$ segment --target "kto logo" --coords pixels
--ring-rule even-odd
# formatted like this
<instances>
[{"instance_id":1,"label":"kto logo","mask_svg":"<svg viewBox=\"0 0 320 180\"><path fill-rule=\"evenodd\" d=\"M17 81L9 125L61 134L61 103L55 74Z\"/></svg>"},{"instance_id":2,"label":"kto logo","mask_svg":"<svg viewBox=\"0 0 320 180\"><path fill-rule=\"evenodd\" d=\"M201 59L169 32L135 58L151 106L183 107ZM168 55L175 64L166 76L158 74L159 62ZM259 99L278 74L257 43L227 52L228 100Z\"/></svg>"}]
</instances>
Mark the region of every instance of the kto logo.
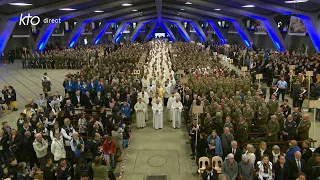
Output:
<instances>
[{"instance_id":1,"label":"kto logo","mask_svg":"<svg viewBox=\"0 0 320 180\"><path fill-rule=\"evenodd\" d=\"M30 13L25 16L25 15L21 13L19 23L19 25L28 25L30 24L35 26L39 24L41 21L40 17L38 16L34 16L30 15ZM51 23L61 23L61 18L55 19L53 19L45 18L43 21L44 24Z\"/></svg>"}]
</instances>

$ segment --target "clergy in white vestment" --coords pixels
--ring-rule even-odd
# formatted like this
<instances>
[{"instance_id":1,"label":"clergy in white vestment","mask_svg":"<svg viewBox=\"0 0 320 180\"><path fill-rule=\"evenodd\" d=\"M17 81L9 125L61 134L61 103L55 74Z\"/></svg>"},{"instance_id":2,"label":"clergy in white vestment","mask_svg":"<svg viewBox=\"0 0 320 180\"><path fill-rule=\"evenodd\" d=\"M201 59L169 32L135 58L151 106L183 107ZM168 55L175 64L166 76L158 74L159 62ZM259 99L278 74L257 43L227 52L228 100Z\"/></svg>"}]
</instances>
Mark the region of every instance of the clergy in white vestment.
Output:
<instances>
[{"instance_id":1,"label":"clergy in white vestment","mask_svg":"<svg viewBox=\"0 0 320 180\"><path fill-rule=\"evenodd\" d=\"M142 98L139 98L138 101L139 102L135 104L134 108L136 112L136 119L137 127L140 128L144 128L145 126L145 116L146 108L146 104L142 102Z\"/></svg>"},{"instance_id":2,"label":"clergy in white vestment","mask_svg":"<svg viewBox=\"0 0 320 180\"><path fill-rule=\"evenodd\" d=\"M162 99L159 95L160 94L156 92L154 95L154 97L152 99L151 105L155 104L158 99L162 105L163 104Z\"/></svg>"},{"instance_id":3,"label":"clergy in white vestment","mask_svg":"<svg viewBox=\"0 0 320 180\"><path fill-rule=\"evenodd\" d=\"M153 127L156 129L162 129L163 127L163 105L161 104L159 99L158 99L155 101L157 102L152 105L153 117Z\"/></svg>"},{"instance_id":4,"label":"clergy in white vestment","mask_svg":"<svg viewBox=\"0 0 320 180\"><path fill-rule=\"evenodd\" d=\"M169 82L166 82L163 88L165 92L164 95L164 106L167 106L168 99L171 93L171 88L169 84L167 83Z\"/></svg>"},{"instance_id":5,"label":"clergy in white vestment","mask_svg":"<svg viewBox=\"0 0 320 180\"><path fill-rule=\"evenodd\" d=\"M180 128L181 124L181 113L183 109L183 106L180 100L180 98L176 98L176 100L172 103L171 108L173 118L172 121L172 127L175 128Z\"/></svg>"},{"instance_id":6,"label":"clergy in white vestment","mask_svg":"<svg viewBox=\"0 0 320 180\"><path fill-rule=\"evenodd\" d=\"M172 107L173 102L177 101L176 100L176 98L174 93L173 91L171 95L168 99L167 108L169 111L168 110L169 116L169 121L172 122L173 118L173 112L171 107Z\"/></svg>"},{"instance_id":7,"label":"clergy in white vestment","mask_svg":"<svg viewBox=\"0 0 320 180\"><path fill-rule=\"evenodd\" d=\"M145 116L145 120L148 121L148 112L149 98L148 94L143 90L145 89L141 89L141 91L140 93L139 91L138 98L141 98L143 103L145 103L146 107Z\"/></svg>"}]
</instances>

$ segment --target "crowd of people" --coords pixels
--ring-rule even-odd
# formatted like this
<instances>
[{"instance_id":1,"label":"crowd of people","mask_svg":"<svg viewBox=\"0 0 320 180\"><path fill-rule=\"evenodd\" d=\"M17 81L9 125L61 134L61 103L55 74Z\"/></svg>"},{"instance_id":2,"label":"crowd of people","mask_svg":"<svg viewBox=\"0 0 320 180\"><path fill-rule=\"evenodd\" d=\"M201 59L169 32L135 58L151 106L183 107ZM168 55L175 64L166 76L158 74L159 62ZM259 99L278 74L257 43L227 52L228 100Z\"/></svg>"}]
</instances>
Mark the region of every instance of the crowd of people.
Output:
<instances>
[{"instance_id":1,"label":"crowd of people","mask_svg":"<svg viewBox=\"0 0 320 180\"><path fill-rule=\"evenodd\" d=\"M31 98L17 121L17 128L11 128L6 121L0 133L0 161L7 168L0 170L0 176L14 179L33 178L36 172L36 167L42 171L44 179L114 179L114 172L117 162L121 162L121 154L128 146L132 127L144 128L149 118L148 112L152 111L153 129L163 129L163 121L172 121L172 128L182 128L184 123L189 134L191 158L198 161L202 157L212 158L220 156L223 161L218 170L213 163L206 164L206 169L200 172L203 180L218 179L218 171L222 174L219 178L230 180L238 178L249 180L256 178L261 180L282 179L315 179L320 176L320 149L310 150L312 140L309 135L311 125L308 114L301 113L301 108L306 92L304 85L299 89L297 102L289 106L286 92L290 86L285 75L276 76L269 94L249 76L244 76L220 63L221 59L211 56L212 52L227 53L231 52L238 60L243 49L239 46L226 47L221 45L212 48L210 52L205 52L202 46L191 43L170 43L163 40L159 40L144 44L124 44L104 54L103 45L73 49L56 50L49 52L58 59L51 68L82 68L77 74L67 74L63 83L65 91L62 96L57 92L51 94L50 78L46 73L42 79L43 92L36 101ZM12 87L2 91L8 107L17 110L15 106L16 96ZM256 55L257 62L276 64L271 57L266 61L264 56ZM297 84L306 80L302 70L296 79ZM195 107L203 108L203 112L197 116L194 112ZM251 59L249 65L252 72L260 65L251 68ZM169 119L163 119L164 113L168 113ZM38 64L33 68L44 68ZM251 49L247 54L256 53ZM65 62L66 66L57 67ZM282 102L278 101L281 94Z\"/></svg>"}]
</instances>

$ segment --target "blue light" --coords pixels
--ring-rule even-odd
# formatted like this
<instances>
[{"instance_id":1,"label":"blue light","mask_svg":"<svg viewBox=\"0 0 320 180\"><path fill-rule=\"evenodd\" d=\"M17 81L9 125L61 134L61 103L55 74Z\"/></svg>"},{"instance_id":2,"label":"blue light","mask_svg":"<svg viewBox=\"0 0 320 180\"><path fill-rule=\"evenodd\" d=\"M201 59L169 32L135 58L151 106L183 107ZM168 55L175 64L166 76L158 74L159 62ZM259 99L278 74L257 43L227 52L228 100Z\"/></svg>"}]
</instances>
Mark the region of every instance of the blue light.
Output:
<instances>
[{"instance_id":1,"label":"blue light","mask_svg":"<svg viewBox=\"0 0 320 180\"><path fill-rule=\"evenodd\" d=\"M147 42L154 33L158 26L158 24L157 22L149 35L148 35L147 40ZM168 36L170 37L169 33Z\"/></svg>"},{"instance_id":2,"label":"blue light","mask_svg":"<svg viewBox=\"0 0 320 180\"><path fill-rule=\"evenodd\" d=\"M283 51L285 50L280 40L274 31L271 25L268 20L263 20L265 21L262 21L271 39L276 47L278 51Z\"/></svg>"},{"instance_id":3,"label":"blue light","mask_svg":"<svg viewBox=\"0 0 320 180\"><path fill-rule=\"evenodd\" d=\"M54 23L52 23L48 25L47 29L45 29L45 31L38 44L37 49L41 52L43 51L43 47L44 48L52 33L56 24Z\"/></svg>"},{"instance_id":4,"label":"blue light","mask_svg":"<svg viewBox=\"0 0 320 180\"><path fill-rule=\"evenodd\" d=\"M316 28L315 28L314 24L310 18L306 19L302 19L307 30L308 34L312 41L315 47L317 52L320 53L320 37L318 33Z\"/></svg>"},{"instance_id":5,"label":"blue light","mask_svg":"<svg viewBox=\"0 0 320 180\"><path fill-rule=\"evenodd\" d=\"M15 26L16 22L17 21L14 21L8 20L5 26L2 31L2 34L0 36L0 52L4 52L3 51L5 48L7 42Z\"/></svg>"},{"instance_id":6,"label":"blue light","mask_svg":"<svg viewBox=\"0 0 320 180\"><path fill-rule=\"evenodd\" d=\"M95 40L95 44L98 44L100 40L103 36L105 33L105 32L109 26L111 24L115 22L116 21L108 21L110 22L106 22L106 23L101 30L97 36Z\"/></svg>"},{"instance_id":7,"label":"blue light","mask_svg":"<svg viewBox=\"0 0 320 180\"><path fill-rule=\"evenodd\" d=\"M121 35L122 37L123 32L126 28L129 23L130 22L126 22L126 23L122 28L119 33L119 34L115 40L115 44L116 43L120 40Z\"/></svg>"},{"instance_id":8,"label":"blue light","mask_svg":"<svg viewBox=\"0 0 320 180\"><path fill-rule=\"evenodd\" d=\"M251 44L248 42L250 42L248 38L244 32L241 28L239 24L238 25L237 21L233 21L233 24L234 26L237 30L240 36L247 47L251 47Z\"/></svg>"},{"instance_id":9,"label":"blue light","mask_svg":"<svg viewBox=\"0 0 320 180\"><path fill-rule=\"evenodd\" d=\"M215 25L213 21L208 21L208 22L211 26L215 32L218 37L220 41L220 43L225 44L226 44L225 40L223 36L216 25Z\"/></svg>"},{"instance_id":10,"label":"blue light","mask_svg":"<svg viewBox=\"0 0 320 180\"><path fill-rule=\"evenodd\" d=\"M193 22L189 22L193 27L200 38L202 42L206 42L205 41L206 38L202 36L202 33L201 35L200 31Z\"/></svg>"},{"instance_id":11,"label":"blue light","mask_svg":"<svg viewBox=\"0 0 320 180\"><path fill-rule=\"evenodd\" d=\"M163 28L166 33L167 34L168 34L170 39L171 39L172 42L176 41L175 40L172 35L171 35L169 30L167 29L163 23L160 24L162 28Z\"/></svg>"},{"instance_id":12,"label":"blue light","mask_svg":"<svg viewBox=\"0 0 320 180\"><path fill-rule=\"evenodd\" d=\"M146 22L142 23L142 24L136 32L132 37L131 42L135 42L134 41L139 34L140 31L144 26Z\"/></svg>"},{"instance_id":13,"label":"blue light","mask_svg":"<svg viewBox=\"0 0 320 180\"><path fill-rule=\"evenodd\" d=\"M70 45L68 46L72 48L74 46L75 42L76 41L72 41Z\"/></svg>"},{"instance_id":14,"label":"blue light","mask_svg":"<svg viewBox=\"0 0 320 180\"><path fill-rule=\"evenodd\" d=\"M80 36L82 31L84 28L86 24L87 23L81 22L80 27L77 28L79 29L73 29L76 30L76 31L69 44L69 47L73 47L77 41Z\"/></svg>"},{"instance_id":15,"label":"blue light","mask_svg":"<svg viewBox=\"0 0 320 180\"><path fill-rule=\"evenodd\" d=\"M190 42L190 39L186 36L188 35L184 33L184 32L176 22L172 22L174 23L176 27L179 31L186 41L186 42ZM186 33L187 33L187 32L186 31Z\"/></svg>"}]
</instances>

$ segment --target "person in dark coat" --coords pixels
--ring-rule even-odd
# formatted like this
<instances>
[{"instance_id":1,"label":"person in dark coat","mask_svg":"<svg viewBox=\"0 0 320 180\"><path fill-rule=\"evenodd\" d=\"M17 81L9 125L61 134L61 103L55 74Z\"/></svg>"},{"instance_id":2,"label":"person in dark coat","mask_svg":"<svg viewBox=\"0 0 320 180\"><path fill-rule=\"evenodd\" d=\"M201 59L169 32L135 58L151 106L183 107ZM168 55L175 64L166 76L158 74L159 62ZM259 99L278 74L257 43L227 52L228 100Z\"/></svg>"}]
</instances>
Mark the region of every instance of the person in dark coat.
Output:
<instances>
[{"instance_id":1,"label":"person in dark coat","mask_svg":"<svg viewBox=\"0 0 320 180\"><path fill-rule=\"evenodd\" d=\"M242 150L238 147L238 143L236 141L232 141L231 144L231 152L234 156L235 161L238 163L240 163L242 160Z\"/></svg>"},{"instance_id":2,"label":"person in dark coat","mask_svg":"<svg viewBox=\"0 0 320 180\"><path fill-rule=\"evenodd\" d=\"M280 154L278 157L278 161L277 162L273 164L273 170L274 176L275 174L274 180L287 180L287 177L289 177L285 174L288 170L288 166L285 162L285 156L284 154Z\"/></svg>"},{"instance_id":3,"label":"person in dark coat","mask_svg":"<svg viewBox=\"0 0 320 180\"><path fill-rule=\"evenodd\" d=\"M32 169L37 161L37 159L36 154L33 147L34 136L31 136L31 132L27 131L26 131L22 139L22 149L23 149L22 153L23 161L28 162L30 166Z\"/></svg>"},{"instance_id":4,"label":"person in dark coat","mask_svg":"<svg viewBox=\"0 0 320 180\"><path fill-rule=\"evenodd\" d=\"M308 161L306 165L306 171L305 171L307 175L308 175L307 180L318 180L320 176L320 154L318 153L314 153L313 158Z\"/></svg>"},{"instance_id":5,"label":"person in dark coat","mask_svg":"<svg viewBox=\"0 0 320 180\"><path fill-rule=\"evenodd\" d=\"M3 130L1 130L0 133L0 159L1 157L0 161L2 165L6 165L8 162L8 158L10 157L9 154L9 145L8 143L9 137L5 135Z\"/></svg>"},{"instance_id":6,"label":"person in dark coat","mask_svg":"<svg viewBox=\"0 0 320 180\"><path fill-rule=\"evenodd\" d=\"M201 157L207 157L207 150L209 147L208 148L208 143L205 137L205 133L201 133L200 136L200 138L198 142L196 147L197 149L196 153L197 155L198 160Z\"/></svg>"},{"instance_id":7,"label":"person in dark coat","mask_svg":"<svg viewBox=\"0 0 320 180\"><path fill-rule=\"evenodd\" d=\"M16 97L16 92L12 86L8 86L8 99L10 102L11 107L13 111L17 111L18 109L17 110L16 105L15 101L17 100Z\"/></svg>"},{"instance_id":8,"label":"person in dark coat","mask_svg":"<svg viewBox=\"0 0 320 180\"><path fill-rule=\"evenodd\" d=\"M213 166L208 165L210 166L207 166L206 170L202 175L202 180L218 180L218 174L216 170L211 167Z\"/></svg>"},{"instance_id":9,"label":"person in dark coat","mask_svg":"<svg viewBox=\"0 0 320 180\"><path fill-rule=\"evenodd\" d=\"M294 159L293 159L288 162L289 170L289 179L292 180L290 179L295 179L297 178L299 173L303 172L304 174L306 166L306 165L305 161L301 158L301 153L300 151L296 151L294 154Z\"/></svg>"},{"instance_id":10,"label":"person in dark coat","mask_svg":"<svg viewBox=\"0 0 320 180\"><path fill-rule=\"evenodd\" d=\"M260 148L256 148L255 154L256 158L256 162L261 161L262 161L262 157L265 155L268 155L271 160L273 159L272 153L267 149L267 145L266 142L262 141L260 143Z\"/></svg>"},{"instance_id":11,"label":"person in dark coat","mask_svg":"<svg viewBox=\"0 0 320 180\"><path fill-rule=\"evenodd\" d=\"M224 133L222 134L220 138L221 138L221 142L223 151L223 158L222 156L223 160L231 151L231 143L234 139L234 137L230 132L229 128L227 127L224 128Z\"/></svg>"},{"instance_id":12,"label":"person in dark coat","mask_svg":"<svg viewBox=\"0 0 320 180\"><path fill-rule=\"evenodd\" d=\"M300 157L306 161L304 162L308 162L312 157L312 152L310 148L310 142L308 140L304 140L302 143L301 151L302 157Z\"/></svg>"},{"instance_id":13,"label":"person in dark coat","mask_svg":"<svg viewBox=\"0 0 320 180\"><path fill-rule=\"evenodd\" d=\"M49 92L50 94L51 90L51 81L46 77L48 76L44 76L42 80L43 94L44 92L46 98L48 95Z\"/></svg>"},{"instance_id":14,"label":"person in dark coat","mask_svg":"<svg viewBox=\"0 0 320 180\"><path fill-rule=\"evenodd\" d=\"M87 109L91 110L93 106L93 100L92 100L89 92L87 91L85 95L83 97L83 107L84 105L86 110ZM93 112L89 111L85 113L92 114L92 113Z\"/></svg>"},{"instance_id":15,"label":"person in dark coat","mask_svg":"<svg viewBox=\"0 0 320 180\"><path fill-rule=\"evenodd\" d=\"M48 156L45 160L45 165L43 173L43 179L55 179L55 175L54 166L52 165L53 163L51 158L49 157Z\"/></svg>"},{"instance_id":16,"label":"person in dark coat","mask_svg":"<svg viewBox=\"0 0 320 180\"><path fill-rule=\"evenodd\" d=\"M70 178L72 179L71 177L73 174L73 170L71 166L66 160L67 159L61 159L59 164L56 169L56 180L66 180Z\"/></svg>"},{"instance_id":17,"label":"person in dark coat","mask_svg":"<svg viewBox=\"0 0 320 180\"><path fill-rule=\"evenodd\" d=\"M5 102L6 106L7 104L7 109L10 110L11 110L10 98L9 100L8 95L8 91L7 86L4 86L1 92L2 92Z\"/></svg>"},{"instance_id":18,"label":"person in dark coat","mask_svg":"<svg viewBox=\"0 0 320 180\"><path fill-rule=\"evenodd\" d=\"M80 92L80 90L78 90L76 91L74 96L72 96L71 101L74 107L79 108L81 105L82 107L83 102L83 98Z\"/></svg>"}]
</instances>

